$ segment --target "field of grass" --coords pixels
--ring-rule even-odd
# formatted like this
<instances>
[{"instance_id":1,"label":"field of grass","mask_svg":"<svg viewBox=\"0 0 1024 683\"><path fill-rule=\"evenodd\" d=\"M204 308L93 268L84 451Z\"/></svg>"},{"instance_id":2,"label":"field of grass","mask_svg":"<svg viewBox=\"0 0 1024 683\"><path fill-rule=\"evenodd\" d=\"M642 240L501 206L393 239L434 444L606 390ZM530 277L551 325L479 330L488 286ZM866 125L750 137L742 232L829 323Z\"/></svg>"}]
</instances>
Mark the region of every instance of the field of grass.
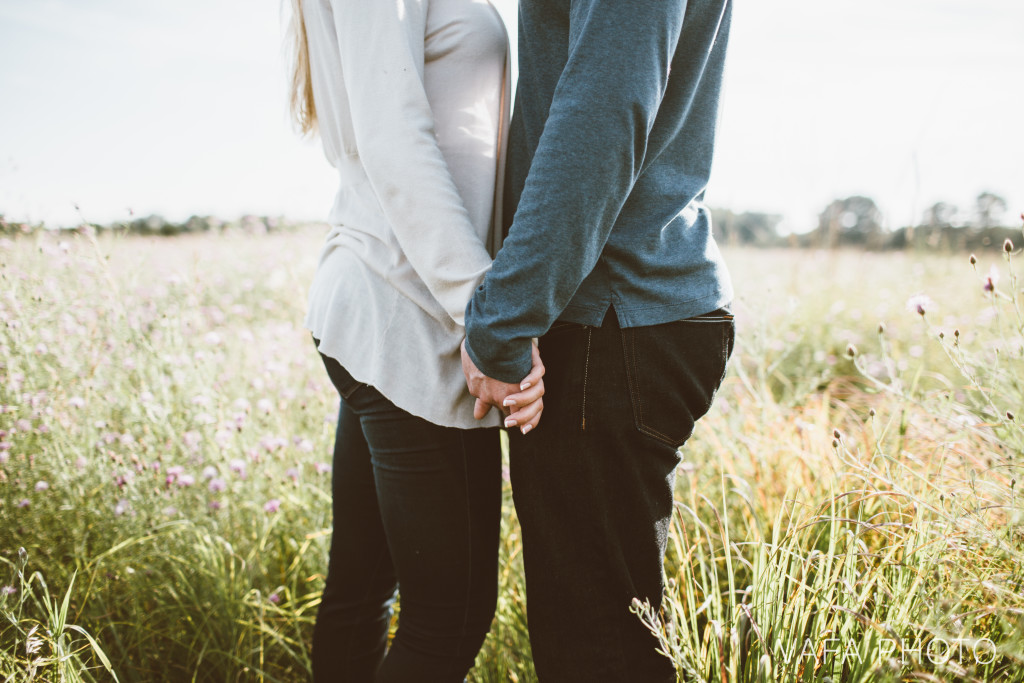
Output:
<instances>
[{"instance_id":1,"label":"field of grass","mask_svg":"<svg viewBox=\"0 0 1024 683\"><path fill-rule=\"evenodd\" d=\"M310 228L287 234L92 239L88 234L34 236L0 241L0 672L9 681L308 681L311 629L322 585L329 531L329 467L337 397L300 322L322 232ZM682 452L675 523L666 566L670 588L661 614L634 603L685 681L1024 681L1024 466L1024 322L1017 259L996 246L971 264L965 256L736 250L726 253L736 281L739 336L732 367L715 406ZM529 653L517 522L506 490L498 615L470 678L477 682L535 681Z\"/></svg>"}]
</instances>

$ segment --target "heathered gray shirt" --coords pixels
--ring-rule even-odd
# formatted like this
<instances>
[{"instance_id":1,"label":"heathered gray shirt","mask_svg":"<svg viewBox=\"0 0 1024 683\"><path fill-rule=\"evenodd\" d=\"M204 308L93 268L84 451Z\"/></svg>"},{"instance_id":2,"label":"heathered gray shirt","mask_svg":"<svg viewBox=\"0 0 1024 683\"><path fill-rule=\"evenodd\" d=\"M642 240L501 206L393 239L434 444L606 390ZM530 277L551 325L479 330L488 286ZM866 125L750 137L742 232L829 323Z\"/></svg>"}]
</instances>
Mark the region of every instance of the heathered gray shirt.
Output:
<instances>
[{"instance_id":1,"label":"heathered gray shirt","mask_svg":"<svg viewBox=\"0 0 1024 683\"><path fill-rule=\"evenodd\" d=\"M500 253L466 309L467 352L486 375L507 382L519 382L530 370L530 338L541 336L556 319L598 326L611 305L623 327L653 325L695 316L727 304L733 296L728 274L711 233L710 214L702 202L710 171L731 6L730 0L519 0L519 79L510 137L505 189L505 221L515 215Z\"/></svg>"}]
</instances>

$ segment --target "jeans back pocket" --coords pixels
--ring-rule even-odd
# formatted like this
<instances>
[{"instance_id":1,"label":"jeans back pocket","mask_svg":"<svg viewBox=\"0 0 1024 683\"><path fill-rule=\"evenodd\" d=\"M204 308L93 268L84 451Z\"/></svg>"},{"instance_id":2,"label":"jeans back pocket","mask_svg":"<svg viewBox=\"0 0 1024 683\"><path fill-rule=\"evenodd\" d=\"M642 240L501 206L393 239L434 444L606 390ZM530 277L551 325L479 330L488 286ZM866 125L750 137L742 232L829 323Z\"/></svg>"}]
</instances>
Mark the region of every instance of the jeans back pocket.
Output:
<instances>
[{"instance_id":1,"label":"jeans back pocket","mask_svg":"<svg viewBox=\"0 0 1024 683\"><path fill-rule=\"evenodd\" d=\"M732 353L734 340L734 319L728 312L716 311L704 316L657 325L622 329L622 336L628 386L636 428L642 433L676 448L684 444L692 433L696 421L708 411L725 374L728 359Z\"/></svg>"}]
</instances>

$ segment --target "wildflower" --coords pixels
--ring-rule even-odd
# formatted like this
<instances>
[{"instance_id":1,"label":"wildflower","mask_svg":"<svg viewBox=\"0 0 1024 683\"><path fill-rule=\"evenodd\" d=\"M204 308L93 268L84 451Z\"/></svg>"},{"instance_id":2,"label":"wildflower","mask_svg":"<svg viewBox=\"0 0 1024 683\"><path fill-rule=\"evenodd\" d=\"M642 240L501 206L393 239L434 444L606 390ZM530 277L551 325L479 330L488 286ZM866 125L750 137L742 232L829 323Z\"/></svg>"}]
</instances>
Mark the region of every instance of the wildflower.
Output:
<instances>
[{"instance_id":1,"label":"wildflower","mask_svg":"<svg viewBox=\"0 0 1024 683\"><path fill-rule=\"evenodd\" d=\"M211 500L208 506L211 511L216 511L221 509L222 505L220 501L215 500Z\"/></svg>"},{"instance_id":2,"label":"wildflower","mask_svg":"<svg viewBox=\"0 0 1024 683\"><path fill-rule=\"evenodd\" d=\"M319 474L325 474L330 472L332 468L331 465L323 462L319 462L314 465L315 470Z\"/></svg>"},{"instance_id":3,"label":"wildflower","mask_svg":"<svg viewBox=\"0 0 1024 683\"><path fill-rule=\"evenodd\" d=\"M915 312L919 315L924 316L928 311L933 310L937 306L931 298L924 294L915 294L908 299L906 306L909 311Z\"/></svg>"},{"instance_id":4,"label":"wildflower","mask_svg":"<svg viewBox=\"0 0 1024 683\"><path fill-rule=\"evenodd\" d=\"M290 478L293 482L297 482L299 477L299 472L297 468L293 467L286 470L285 475L286 478Z\"/></svg>"},{"instance_id":5,"label":"wildflower","mask_svg":"<svg viewBox=\"0 0 1024 683\"><path fill-rule=\"evenodd\" d=\"M313 452L314 448L314 443L310 440L304 438L298 441L297 446L298 450L305 452Z\"/></svg>"},{"instance_id":6,"label":"wildflower","mask_svg":"<svg viewBox=\"0 0 1024 683\"><path fill-rule=\"evenodd\" d=\"M246 474L246 464L244 460L238 459L232 459L229 463L229 468L241 478L245 478Z\"/></svg>"},{"instance_id":7,"label":"wildflower","mask_svg":"<svg viewBox=\"0 0 1024 683\"><path fill-rule=\"evenodd\" d=\"M185 446L190 450L196 450L196 449L201 441L201 434L197 431L192 430L186 432L182 435L182 439Z\"/></svg>"},{"instance_id":8,"label":"wildflower","mask_svg":"<svg viewBox=\"0 0 1024 683\"><path fill-rule=\"evenodd\" d=\"M985 279L983 286L983 290L988 293L994 292L999 280L999 269L993 264L990 268L989 272Z\"/></svg>"},{"instance_id":9,"label":"wildflower","mask_svg":"<svg viewBox=\"0 0 1024 683\"><path fill-rule=\"evenodd\" d=\"M191 486L195 484L195 479L193 475L187 474L183 474L177 479L177 483L179 487L186 487Z\"/></svg>"},{"instance_id":10,"label":"wildflower","mask_svg":"<svg viewBox=\"0 0 1024 683\"><path fill-rule=\"evenodd\" d=\"M268 601L276 606L280 601L280 595L276 592L272 592L268 597Z\"/></svg>"},{"instance_id":11,"label":"wildflower","mask_svg":"<svg viewBox=\"0 0 1024 683\"><path fill-rule=\"evenodd\" d=\"M268 513L275 513L279 510L281 505L281 501L275 498L268 501L263 505L263 510Z\"/></svg>"},{"instance_id":12,"label":"wildflower","mask_svg":"<svg viewBox=\"0 0 1024 683\"><path fill-rule=\"evenodd\" d=\"M85 406L85 402L83 398L78 396L74 396L69 399L68 402L69 405L74 408L79 409Z\"/></svg>"},{"instance_id":13,"label":"wildflower","mask_svg":"<svg viewBox=\"0 0 1024 683\"><path fill-rule=\"evenodd\" d=\"M227 488L227 484L225 480L219 477L216 477L210 480L208 487L210 491L215 493L223 491Z\"/></svg>"},{"instance_id":14,"label":"wildflower","mask_svg":"<svg viewBox=\"0 0 1024 683\"><path fill-rule=\"evenodd\" d=\"M30 503L31 502L27 499L22 499L17 505L18 508L25 508L29 507Z\"/></svg>"},{"instance_id":15,"label":"wildflower","mask_svg":"<svg viewBox=\"0 0 1024 683\"><path fill-rule=\"evenodd\" d=\"M184 467L179 465L175 465L167 468L166 472L169 478L176 478L184 473Z\"/></svg>"},{"instance_id":16,"label":"wildflower","mask_svg":"<svg viewBox=\"0 0 1024 683\"><path fill-rule=\"evenodd\" d=\"M18 432L27 432L31 431L32 427L32 422L26 419L22 418L17 420L16 424L16 428Z\"/></svg>"},{"instance_id":17,"label":"wildflower","mask_svg":"<svg viewBox=\"0 0 1024 683\"><path fill-rule=\"evenodd\" d=\"M211 465L204 468L202 472L202 477L204 480L208 480L212 479L217 476L218 472L214 466Z\"/></svg>"},{"instance_id":18,"label":"wildflower","mask_svg":"<svg viewBox=\"0 0 1024 683\"><path fill-rule=\"evenodd\" d=\"M35 485L35 491L40 492L45 491L49 489L49 484L44 480L39 480Z\"/></svg>"},{"instance_id":19,"label":"wildflower","mask_svg":"<svg viewBox=\"0 0 1024 683\"><path fill-rule=\"evenodd\" d=\"M0 587L0 595L7 596L15 595L17 593L17 589L12 586L7 585Z\"/></svg>"},{"instance_id":20,"label":"wildflower","mask_svg":"<svg viewBox=\"0 0 1024 683\"><path fill-rule=\"evenodd\" d=\"M263 398L257 401L257 409L265 414L269 414L273 408L273 404L271 400L267 398Z\"/></svg>"},{"instance_id":21,"label":"wildflower","mask_svg":"<svg viewBox=\"0 0 1024 683\"><path fill-rule=\"evenodd\" d=\"M125 499L120 499L114 506L114 516L120 516L127 512L129 508L129 502Z\"/></svg>"}]
</instances>

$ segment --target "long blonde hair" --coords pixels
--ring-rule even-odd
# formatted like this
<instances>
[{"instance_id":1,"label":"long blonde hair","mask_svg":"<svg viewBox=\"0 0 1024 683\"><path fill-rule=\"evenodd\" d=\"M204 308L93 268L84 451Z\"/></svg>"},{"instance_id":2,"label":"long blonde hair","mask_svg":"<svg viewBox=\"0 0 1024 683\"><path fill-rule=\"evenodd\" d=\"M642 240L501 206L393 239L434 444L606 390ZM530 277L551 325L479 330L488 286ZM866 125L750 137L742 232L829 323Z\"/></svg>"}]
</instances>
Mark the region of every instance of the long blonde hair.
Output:
<instances>
[{"instance_id":1,"label":"long blonde hair","mask_svg":"<svg viewBox=\"0 0 1024 683\"><path fill-rule=\"evenodd\" d=\"M306 28L302 8L302 0L291 0L291 15L288 28L288 41L290 50L291 64L293 68L290 86L290 108L291 114L301 133L306 134L315 132L317 125L317 116L313 93Z\"/></svg>"}]
</instances>

